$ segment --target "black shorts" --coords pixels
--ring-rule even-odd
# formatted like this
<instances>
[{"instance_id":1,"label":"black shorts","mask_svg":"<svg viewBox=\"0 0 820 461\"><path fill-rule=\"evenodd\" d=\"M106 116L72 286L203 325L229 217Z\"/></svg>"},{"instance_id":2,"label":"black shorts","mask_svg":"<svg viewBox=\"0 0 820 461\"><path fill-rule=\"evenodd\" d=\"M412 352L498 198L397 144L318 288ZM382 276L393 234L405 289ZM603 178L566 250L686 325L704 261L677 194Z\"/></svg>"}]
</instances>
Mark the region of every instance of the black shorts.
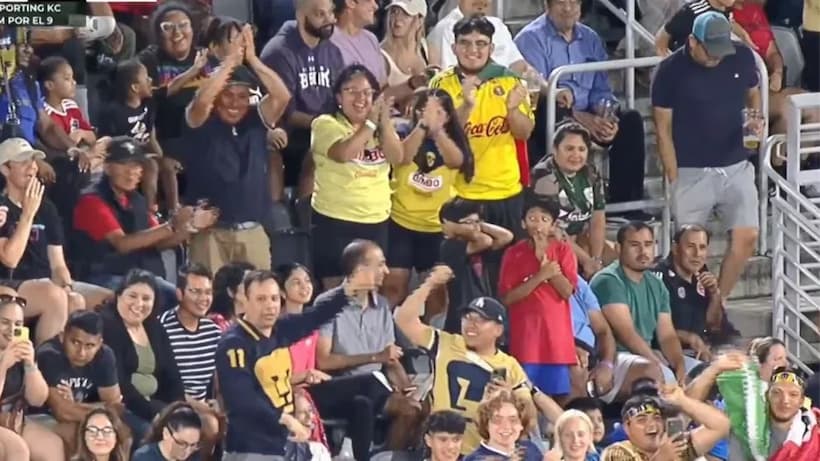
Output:
<instances>
[{"instance_id":1,"label":"black shorts","mask_svg":"<svg viewBox=\"0 0 820 461\"><path fill-rule=\"evenodd\" d=\"M335 219L321 214L312 209L312 244L313 250L314 272L317 278L335 277L342 276L342 270L340 264L340 256L345 247L353 240L362 239L371 240L377 244L386 252L388 245L388 219L380 223L370 224L358 223Z\"/></svg>"},{"instance_id":2,"label":"black shorts","mask_svg":"<svg viewBox=\"0 0 820 461\"><path fill-rule=\"evenodd\" d=\"M28 280L14 279L6 279L0 281L0 286L4 286L12 289L18 292L19 294L19 289L21 285L27 281Z\"/></svg>"},{"instance_id":3,"label":"black shorts","mask_svg":"<svg viewBox=\"0 0 820 461\"><path fill-rule=\"evenodd\" d=\"M423 272L432 268L439 259L440 246L443 237L441 233L432 233L413 231L402 226L391 219L388 224L389 230L389 245L387 253L387 259L388 267L402 269L414 269L418 272Z\"/></svg>"},{"instance_id":4,"label":"black shorts","mask_svg":"<svg viewBox=\"0 0 820 461\"><path fill-rule=\"evenodd\" d=\"M481 217L483 221L506 228L518 237L523 236L523 229L521 224L523 216L524 197L523 192L508 198L497 200L477 200L463 199L478 204L482 206L482 213Z\"/></svg>"}]
</instances>

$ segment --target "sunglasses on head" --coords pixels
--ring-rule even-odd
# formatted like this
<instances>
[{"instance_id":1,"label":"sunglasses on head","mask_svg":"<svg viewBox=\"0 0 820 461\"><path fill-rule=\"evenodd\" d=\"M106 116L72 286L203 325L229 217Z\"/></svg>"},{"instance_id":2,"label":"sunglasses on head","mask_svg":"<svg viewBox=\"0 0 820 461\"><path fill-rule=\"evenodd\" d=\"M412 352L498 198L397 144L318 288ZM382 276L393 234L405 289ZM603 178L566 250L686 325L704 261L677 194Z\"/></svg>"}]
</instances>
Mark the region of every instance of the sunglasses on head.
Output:
<instances>
[{"instance_id":1,"label":"sunglasses on head","mask_svg":"<svg viewBox=\"0 0 820 461\"><path fill-rule=\"evenodd\" d=\"M27 304L27 300L24 298L19 296L4 294L0 294L0 304L4 305L11 303L15 303L19 305L23 308L25 308Z\"/></svg>"}]
</instances>

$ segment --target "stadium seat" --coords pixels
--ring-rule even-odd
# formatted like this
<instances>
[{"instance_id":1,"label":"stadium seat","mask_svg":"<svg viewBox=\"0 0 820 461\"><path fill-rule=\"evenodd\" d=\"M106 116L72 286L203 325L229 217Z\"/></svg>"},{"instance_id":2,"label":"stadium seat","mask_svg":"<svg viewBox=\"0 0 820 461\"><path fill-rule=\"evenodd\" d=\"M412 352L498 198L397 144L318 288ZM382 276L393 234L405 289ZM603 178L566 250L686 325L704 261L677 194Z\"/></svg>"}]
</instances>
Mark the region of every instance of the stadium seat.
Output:
<instances>
[{"instance_id":1,"label":"stadium seat","mask_svg":"<svg viewBox=\"0 0 820 461\"><path fill-rule=\"evenodd\" d=\"M780 26L772 26L772 30L774 35L777 46L783 58L786 69L785 80L783 84L788 87L799 87L801 83L801 78L805 62L802 52L799 38L796 33L792 28Z\"/></svg>"}]
</instances>

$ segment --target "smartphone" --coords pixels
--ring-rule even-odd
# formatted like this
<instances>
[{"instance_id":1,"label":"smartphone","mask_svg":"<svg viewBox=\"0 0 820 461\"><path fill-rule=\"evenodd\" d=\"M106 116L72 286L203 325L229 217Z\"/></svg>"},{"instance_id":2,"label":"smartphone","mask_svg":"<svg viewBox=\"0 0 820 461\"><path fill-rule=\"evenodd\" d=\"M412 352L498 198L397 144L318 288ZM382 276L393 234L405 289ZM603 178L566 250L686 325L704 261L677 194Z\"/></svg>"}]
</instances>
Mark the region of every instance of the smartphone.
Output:
<instances>
[{"instance_id":1,"label":"smartphone","mask_svg":"<svg viewBox=\"0 0 820 461\"><path fill-rule=\"evenodd\" d=\"M30 339L29 332L29 328L25 326L15 327L13 331L13 341L26 341Z\"/></svg>"},{"instance_id":2,"label":"smartphone","mask_svg":"<svg viewBox=\"0 0 820 461\"><path fill-rule=\"evenodd\" d=\"M507 378L507 372L506 368L500 368L496 369L493 369L491 376L491 382L506 382Z\"/></svg>"},{"instance_id":3,"label":"smartphone","mask_svg":"<svg viewBox=\"0 0 820 461\"><path fill-rule=\"evenodd\" d=\"M678 418L668 418L666 422L666 432L669 437L672 438L684 432L685 428L682 420Z\"/></svg>"}]
</instances>

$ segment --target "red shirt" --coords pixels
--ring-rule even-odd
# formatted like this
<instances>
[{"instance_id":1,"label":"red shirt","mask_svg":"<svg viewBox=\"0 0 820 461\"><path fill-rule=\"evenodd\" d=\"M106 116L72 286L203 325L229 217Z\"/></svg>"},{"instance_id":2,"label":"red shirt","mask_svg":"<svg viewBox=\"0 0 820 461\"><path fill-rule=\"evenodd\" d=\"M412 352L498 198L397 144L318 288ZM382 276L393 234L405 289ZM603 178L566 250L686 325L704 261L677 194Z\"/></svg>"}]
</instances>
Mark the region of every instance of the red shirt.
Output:
<instances>
[{"instance_id":1,"label":"red shirt","mask_svg":"<svg viewBox=\"0 0 820 461\"><path fill-rule=\"evenodd\" d=\"M523 299L509 306L509 351L521 364L576 364L576 359L570 301L562 298L548 282L544 282ZM503 256L499 281L499 295L504 295L527 280L539 271L540 264L528 239L523 240L508 248ZM577 260L570 245L563 241L553 240L546 249L546 257L560 265L562 272L574 288L577 283Z\"/></svg>"},{"instance_id":2,"label":"red shirt","mask_svg":"<svg viewBox=\"0 0 820 461\"><path fill-rule=\"evenodd\" d=\"M78 105L73 100L65 99L61 103L61 107L57 108L53 107L47 103L44 106L44 110L57 125L61 127L67 135L79 129L93 131L92 127L84 117Z\"/></svg>"},{"instance_id":3,"label":"red shirt","mask_svg":"<svg viewBox=\"0 0 820 461\"><path fill-rule=\"evenodd\" d=\"M97 195L83 195L79 200L74 210L73 217L74 228L85 233L95 241L102 241L105 236L122 228L113 209ZM159 224L155 216L149 213L148 219L149 227L157 227ZM127 196L122 196L120 202L123 207L128 207L129 205Z\"/></svg>"},{"instance_id":4,"label":"red shirt","mask_svg":"<svg viewBox=\"0 0 820 461\"><path fill-rule=\"evenodd\" d=\"M127 14L131 14L137 16L148 16L157 8L158 4L156 3L142 3L120 2L108 2L113 12Z\"/></svg>"},{"instance_id":5,"label":"red shirt","mask_svg":"<svg viewBox=\"0 0 820 461\"><path fill-rule=\"evenodd\" d=\"M774 39L772 30L764 9L762 5L749 2L747 2L741 6L735 6L733 9L733 17L736 23L742 27L750 36L752 41L758 49L758 53L762 56L765 57Z\"/></svg>"}]
</instances>

